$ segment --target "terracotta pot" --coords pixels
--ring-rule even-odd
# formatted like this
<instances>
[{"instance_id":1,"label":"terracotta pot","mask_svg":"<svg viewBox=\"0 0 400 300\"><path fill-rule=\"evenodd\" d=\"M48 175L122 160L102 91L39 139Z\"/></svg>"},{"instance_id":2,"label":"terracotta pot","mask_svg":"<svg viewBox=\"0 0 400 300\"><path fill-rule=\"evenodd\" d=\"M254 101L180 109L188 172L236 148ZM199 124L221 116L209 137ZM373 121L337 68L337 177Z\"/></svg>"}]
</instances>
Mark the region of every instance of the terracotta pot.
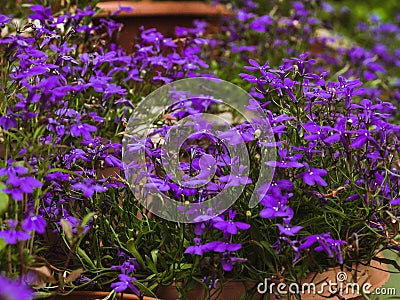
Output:
<instances>
[{"instance_id":1,"label":"terracotta pot","mask_svg":"<svg viewBox=\"0 0 400 300\"><path fill-rule=\"evenodd\" d=\"M185 294L186 298L192 300L233 300L246 299L261 300L263 296L256 292L253 297L250 296L249 291L250 289L254 288L256 284L252 282L236 281L225 281L218 284L216 289L210 290L210 295L206 295L205 299L205 290L203 286L199 285ZM169 286L160 286L157 290L157 295L160 299L169 300L178 300L183 299L178 297L178 291L175 285Z\"/></svg>"},{"instance_id":2,"label":"terracotta pot","mask_svg":"<svg viewBox=\"0 0 400 300\"><path fill-rule=\"evenodd\" d=\"M251 296L250 290L256 286L256 283L252 282L238 281L226 281L219 284L215 290L211 292L210 299L213 300L237 300L244 299L261 300L263 296L259 293L255 292L253 296Z\"/></svg>"},{"instance_id":3,"label":"terracotta pot","mask_svg":"<svg viewBox=\"0 0 400 300\"><path fill-rule=\"evenodd\" d=\"M50 300L91 300L102 299L109 295L109 292L89 291L75 291L77 292L73 292L67 296L59 295L52 297L46 299ZM142 299L137 296L132 294L123 294L118 293L117 295L117 299L132 300L154 300L158 298L147 297L145 295Z\"/></svg>"},{"instance_id":4,"label":"terracotta pot","mask_svg":"<svg viewBox=\"0 0 400 300\"><path fill-rule=\"evenodd\" d=\"M161 299L166 300L172 300L183 299L178 297L178 291L175 285L165 286L160 285L157 289L156 295ZM186 299L195 300L203 300L204 298L204 287L200 285L196 286L191 290L189 291L184 295L188 298Z\"/></svg>"},{"instance_id":5,"label":"terracotta pot","mask_svg":"<svg viewBox=\"0 0 400 300\"><path fill-rule=\"evenodd\" d=\"M174 36L176 26L187 27L192 27L195 19L207 20L209 25L207 29L209 33L215 32L219 29L222 17L230 14L225 5L219 4L214 6L200 1L163 1L159 2L147 1L136 2L128 1L105 1L99 3L97 6L105 11L96 16L96 18L103 18L116 11L121 7L129 7L134 10L130 12L123 11L113 17L118 23L122 23L123 27L115 41L128 53L132 52L134 37L139 33L139 29L142 25L146 29L155 28L165 36L170 37Z\"/></svg>"},{"instance_id":6,"label":"terracotta pot","mask_svg":"<svg viewBox=\"0 0 400 300\"><path fill-rule=\"evenodd\" d=\"M341 271L339 267L330 269L323 273L315 274L311 274L304 279L301 283L315 283L317 291L324 290L320 295L306 292L301 295L303 300L326 300L331 294L326 286L324 289L321 284L325 283L325 285L330 282L336 283L338 287L342 289L342 294L345 299L352 299L356 300L365 299L361 295L362 285L369 283L369 287L365 286L367 292L372 292L377 288L381 287L389 280L390 274L387 270L387 266L376 261L371 261L370 266L359 265L356 270L349 271L345 270ZM357 285L352 284L358 284L360 292L357 292Z\"/></svg>"}]
</instances>

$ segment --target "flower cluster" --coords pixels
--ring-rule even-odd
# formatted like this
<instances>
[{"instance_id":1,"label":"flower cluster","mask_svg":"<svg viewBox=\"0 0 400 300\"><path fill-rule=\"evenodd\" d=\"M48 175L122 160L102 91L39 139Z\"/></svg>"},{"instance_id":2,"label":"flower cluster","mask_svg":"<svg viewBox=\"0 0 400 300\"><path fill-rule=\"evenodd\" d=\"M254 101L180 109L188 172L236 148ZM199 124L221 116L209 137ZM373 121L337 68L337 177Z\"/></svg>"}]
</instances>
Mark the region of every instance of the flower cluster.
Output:
<instances>
[{"instance_id":1,"label":"flower cluster","mask_svg":"<svg viewBox=\"0 0 400 300\"><path fill-rule=\"evenodd\" d=\"M246 260L231 255L241 248L242 244L231 243L232 236L238 234L238 230L246 230L250 228L249 224L242 222L233 221L236 215L235 211L230 210L228 216L228 220L225 220L221 217L210 218L206 216L199 216L198 220L206 219L197 223L194 230L196 235L200 236L206 233L210 234L215 228L223 233L223 241L214 241L203 244L201 244L201 238L194 238L195 245L188 247L185 251L186 254L192 254L201 256L205 253L212 251L221 254L220 261L222 267L224 271L232 271L234 261L235 262L243 262Z\"/></svg>"},{"instance_id":2,"label":"flower cluster","mask_svg":"<svg viewBox=\"0 0 400 300\"><path fill-rule=\"evenodd\" d=\"M337 257L339 263L343 264L343 246L349 242L340 238L347 235L365 233L367 229L361 229L359 224L350 224L347 216L343 215L346 233L338 231L335 239L330 231L323 234L318 227L317 232L300 225L291 225L292 220L301 225L305 220L311 219L315 212L338 208L345 214L351 214L357 220L362 220L369 224L373 223L381 228L379 232L380 239L386 239L389 247L396 245L396 240L390 240L387 231L383 230L391 221L383 216L370 215L356 208L364 207L367 211L385 210L396 215L396 209L389 206L398 196L399 179L397 166L393 162L399 149L400 126L390 122L396 110L391 102L385 102L377 98L373 100L363 98L364 94L361 81L356 79L346 79L340 75L335 82L325 79L326 74L316 74L312 72L314 60L307 60L304 55L298 58L285 60L284 64L274 70L265 63L262 67L254 61L250 61L249 71L258 75L242 74L244 79L254 84L258 98L268 102L268 114L276 136L278 157L277 161L265 163L276 165L275 181L267 191L263 187L257 192L263 196L261 202L265 207L260 213L261 217L271 219L281 219L282 223L277 225L281 237L273 247L280 253L283 241L295 251L294 262L299 259L303 251L308 251L314 246L316 251L325 251L329 257ZM313 203L313 212L307 212L298 205L304 201ZM298 219L290 206L297 206ZM305 228L309 232L305 237L301 230ZM343 217L336 216L337 222ZM332 188L327 189L328 183Z\"/></svg>"},{"instance_id":3,"label":"flower cluster","mask_svg":"<svg viewBox=\"0 0 400 300\"><path fill-rule=\"evenodd\" d=\"M200 51L206 41L198 36L204 32L204 23L196 23L194 28L177 28L176 38L164 37L154 29L142 29L135 42L133 54L127 54L116 45L108 42L112 34L121 27L111 19L102 19L92 22L97 10L91 7L75 8L54 16L50 8L36 4L29 7L30 13L27 19L20 19L18 25L12 17L0 15L2 31L0 45L2 53L1 84L3 99L0 104L0 110L5 113L0 117L2 157L0 168L1 194L2 199L0 236L10 250L20 252L18 257L1 253L1 270L8 270L8 275L13 276L14 272L22 274L30 264L44 263L37 257L27 262L17 261L23 255L24 248L16 245L27 245L30 255L36 252L32 245L46 245L43 255L53 256L47 248L47 235L63 233L69 247L57 247L55 252L62 259L73 256L81 256L82 250L79 245L88 233L91 226L96 223L97 215L90 212L106 211L111 197L130 190L119 175L122 169L120 135L131 111L142 97L162 84L188 76L194 76L207 66ZM128 273L119 274L120 282L125 282L135 292L127 279ZM101 248L95 232L96 247ZM56 257L54 264L62 264ZM121 284L115 290L122 290ZM9 265L16 265L10 270Z\"/></svg>"}]
</instances>

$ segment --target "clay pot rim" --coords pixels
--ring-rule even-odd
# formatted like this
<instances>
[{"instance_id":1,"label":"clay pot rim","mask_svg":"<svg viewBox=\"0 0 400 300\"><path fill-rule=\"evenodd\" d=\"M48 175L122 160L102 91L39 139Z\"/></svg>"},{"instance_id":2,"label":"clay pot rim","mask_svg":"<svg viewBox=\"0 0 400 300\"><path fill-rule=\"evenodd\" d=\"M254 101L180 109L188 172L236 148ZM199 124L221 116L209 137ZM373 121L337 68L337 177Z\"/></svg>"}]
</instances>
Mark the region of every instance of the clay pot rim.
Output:
<instances>
[{"instance_id":1,"label":"clay pot rim","mask_svg":"<svg viewBox=\"0 0 400 300\"><path fill-rule=\"evenodd\" d=\"M387 265L379 262L379 261L372 259L369 264L362 264L356 269L346 270L345 267L342 271L339 265L328 269L321 273L316 272L312 272L305 277L301 279L301 284L306 283L320 283L329 279L333 282L337 282L339 273L345 273L345 277L344 280L339 280L339 282L347 280L348 273L351 277L357 272L357 277L359 281L355 281L361 285L364 281L372 284L372 291L384 285L388 282L390 276ZM309 295L303 295L301 299L308 300L322 300L326 297L315 294ZM346 299L356 300L363 295L355 293L351 293L346 295ZM381 253L376 256L379 257L384 257Z\"/></svg>"},{"instance_id":2,"label":"clay pot rim","mask_svg":"<svg viewBox=\"0 0 400 300\"><path fill-rule=\"evenodd\" d=\"M124 1L105 1L97 4L97 7L103 9L104 11L99 13L96 17L106 17L117 10L121 7L129 7L133 9L131 12L123 11L112 17L117 18L125 18L137 16L143 17L160 16L199 16L197 17L206 16L227 16L231 14L223 4L212 5L199 1L164 1L160 2L144 1L140 2Z\"/></svg>"}]
</instances>

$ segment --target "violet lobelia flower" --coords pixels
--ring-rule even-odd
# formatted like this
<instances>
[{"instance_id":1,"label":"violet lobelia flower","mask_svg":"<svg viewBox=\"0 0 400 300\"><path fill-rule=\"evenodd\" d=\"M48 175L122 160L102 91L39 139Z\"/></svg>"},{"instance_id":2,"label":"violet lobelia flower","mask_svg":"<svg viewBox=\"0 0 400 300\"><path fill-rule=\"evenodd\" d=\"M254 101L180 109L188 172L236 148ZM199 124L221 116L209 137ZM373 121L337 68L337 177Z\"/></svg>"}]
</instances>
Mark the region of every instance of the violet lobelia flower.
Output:
<instances>
[{"instance_id":1,"label":"violet lobelia flower","mask_svg":"<svg viewBox=\"0 0 400 300\"><path fill-rule=\"evenodd\" d=\"M226 233L232 234L234 235L238 233L238 229L241 230L246 230L250 228L250 224L249 224L242 222L233 221L236 215L236 211L230 210L229 211L229 216L228 220L218 219L214 219L213 226L213 227L225 232Z\"/></svg>"},{"instance_id":2,"label":"violet lobelia flower","mask_svg":"<svg viewBox=\"0 0 400 300\"><path fill-rule=\"evenodd\" d=\"M78 182L71 185L71 187L73 190L82 191L85 197L91 197L93 196L95 192L100 192L98 193L104 192L108 189L99 184L96 184L93 179L84 179L83 182Z\"/></svg>"},{"instance_id":3,"label":"violet lobelia flower","mask_svg":"<svg viewBox=\"0 0 400 300\"><path fill-rule=\"evenodd\" d=\"M0 299L9 300L29 300L33 299L33 294L31 290L26 286L15 281L9 279L2 276L0 276Z\"/></svg>"},{"instance_id":4,"label":"violet lobelia flower","mask_svg":"<svg viewBox=\"0 0 400 300\"><path fill-rule=\"evenodd\" d=\"M281 235L292 236L294 236L304 227L300 226L292 226L288 223L286 221L283 225L281 224L276 224L278 228Z\"/></svg>"},{"instance_id":5,"label":"violet lobelia flower","mask_svg":"<svg viewBox=\"0 0 400 300\"><path fill-rule=\"evenodd\" d=\"M326 170L317 168L309 168L308 164L304 163L307 169L307 171L300 174L300 175L303 179L304 182L308 185L313 186L316 184L323 186L327 186L327 184L323 178L322 177L322 176L326 176L328 172Z\"/></svg>"},{"instance_id":6,"label":"violet lobelia flower","mask_svg":"<svg viewBox=\"0 0 400 300\"><path fill-rule=\"evenodd\" d=\"M264 15L251 22L250 27L253 30L262 33L267 31L270 25L271 26L274 22L274 20L268 15Z\"/></svg>"},{"instance_id":7,"label":"violet lobelia flower","mask_svg":"<svg viewBox=\"0 0 400 300\"><path fill-rule=\"evenodd\" d=\"M111 284L111 288L112 288L117 292L123 292L129 288L131 291L137 295L140 295L140 292L132 282L134 282L138 280L134 277L124 274L119 274L118 277L118 281Z\"/></svg>"},{"instance_id":8,"label":"violet lobelia flower","mask_svg":"<svg viewBox=\"0 0 400 300\"><path fill-rule=\"evenodd\" d=\"M14 166L12 165L12 161L10 158L7 162L9 166L5 168L1 168L0 171L0 176L6 176L6 174L9 178L11 176L22 175L26 174L28 171L29 170L25 167L16 165Z\"/></svg>"},{"instance_id":9,"label":"violet lobelia flower","mask_svg":"<svg viewBox=\"0 0 400 300\"><path fill-rule=\"evenodd\" d=\"M293 217L294 213L292 209L287 205L286 204L286 195L281 198L282 199L276 198L270 195L266 195L263 199L262 204L266 207L260 211L260 216L263 218L271 219L279 217L287 219L291 219Z\"/></svg>"},{"instance_id":10,"label":"violet lobelia flower","mask_svg":"<svg viewBox=\"0 0 400 300\"><path fill-rule=\"evenodd\" d=\"M319 245L314 248L315 251L323 251L329 256L327 257L332 257L336 256L340 264L343 264L343 259L341 249L342 244L343 246L347 242L340 240L336 240L332 238L330 233L321 234L311 235L304 238L299 248L299 249L303 251L310 248L316 243Z\"/></svg>"},{"instance_id":11,"label":"violet lobelia flower","mask_svg":"<svg viewBox=\"0 0 400 300\"><path fill-rule=\"evenodd\" d=\"M304 166L303 164L297 161L298 160L302 158L302 154L296 154L292 156L288 156L288 150L286 149L280 148L279 147L278 152L280 159L279 161L269 161L265 162L266 165L271 166L277 166L277 167L286 169L287 168L300 168Z\"/></svg>"},{"instance_id":12,"label":"violet lobelia flower","mask_svg":"<svg viewBox=\"0 0 400 300\"><path fill-rule=\"evenodd\" d=\"M129 275L137 270L139 265L138 264L137 260L128 256L124 262L123 261L122 265L115 266L111 266L110 270L120 270L121 273L127 275ZM124 257L128 255L124 254L126 253L120 252L118 256L120 257Z\"/></svg>"},{"instance_id":13,"label":"violet lobelia flower","mask_svg":"<svg viewBox=\"0 0 400 300\"><path fill-rule=\"evenodd\" d=\"M8 244L15 244L19 241L25 241L31 238L31 235L23 231L16 229L17 225L18 225L18 221L11 219L7 221L8 225L8 229L4 229L0 231L0 238L3 238L7 245Z\"/></svg>"},{"instance_id":14,"label":"violet lobelia flower","mask_svg":"<svg viewBox=\"0 0 400 300\"><path fill-rule=\"evenodd\" d=\"M351 143L351 147L354 148L360 148L365 145L368 141L372 142L378 149L380 148L379 143L375 140L371 134L371 131L366 129L360 129L356 131L353 132L359 136Z\"/></svg>"},{"instance_id":15,"label":"violet lobelia flower","mask_svg":"<svg viewBox=\"0 0 400 300\"><path fill-rule=\"evenodd\" d=\"M253 140L254 140L254 130L251 126L247 124L243 124L243 125L228 130L224 132L218 132L218 138L230 145L236 145L247 142Z\"/></svg>"},{"instance_id":16,"label":"violet lobelia flower","mask_svg":"<svg viewBox=\"0 0 400 300\"><path fill-rule=\"evenodd\" d=\"M12 19L4 15L0 14L0 26L2 26L8 23L10 23L8 22Z\"/></svg>"},{"instance_id":17,"label":"violet lobelia flower","mask_svg":"<svg viewBox=\"0 0 400 300\"><path fill-rule=\"evenodd\" d=\"M22 227L25 231L29 232L31 231L35 231L40 234L42 234L46 231L45 230L47 224L43 217L40 215L30 215L32 216L28 216L22 223Z\"/></svg>"},{"instance_id":18,"label":"violet lobelia flower","mask_svg":"<svg viewBox=\"0 0 400 300\"><path fill-rule=\"evenodd\" d=\"M33 177L27 176L23 177L19 177L11 173L8 178L7 180L7 184L12 186L11 188L7 188L2 191L12 196L15 200L20 201L23 199L23 194L26 193L33 193L34 189L37 188L41 187L43 184L38 180Z\"/></svg>"},{"instance_id":19,"label":"violet lobelia flower","mask_svg":"<svg viewBox=\"0 0 400 300\"><path fill-rule=\"evenodd\" d=\"M0 117L0 126L4 128L4 130L8 130L12 128L16 128L17 126L17 122L15 118L11 115L8 115Z\"/></svg>"},{"instance_id":20,"label":"violet lobelia flower","mask_svg":"<svg viewBox=\"0 0 400 300\"><path fill-rule=\"evenodd\" d=\"M87 124L75 124L77 125L72 125L70 131L71 129L71 135L74 137L81 137L86 140L91 140L92 138L91 133L97 131L97 127Z\"/></svg>"},{"instance_id":21,"label":"violet lobelia flower","mask_svg":"<svg viewBox=\"0 0 400 300\"><path fill-rule=\"evenodd\" d=\"M244 262L248 260L244 258L240 258L233 256L230 255L232 254L228 251L227 251L225 252L224 252L221 258L221 264L223 268L224 271L232 271L233 267L233 263L238 262Z\"/></svg>"},{"instance_id":22,"label":"violet lobelia flower","mask_svg":"<svg viewBox=\"0 0 400 300\"><path fill-rule=\"evenodd\" d=\"M238 169L234 164L232 167L233 174L225 175L227 176L222 176L218 179L221 183L225 183L224 188L240 186L241 185L251 184L252 182L251 178L241 175L243 172L247 167L247 166L240 165Z\"/></svg>"},{"instance_id":23,"label":"violet lobelia flower","mask_svg":"<svg viewBox=\"0 0 400 300\"><path fill-rule=\"evenodd\" d=\"M214 241L206 244L208 251L212 251L211 250L215 252L222 253L227 251L229 252L233 252L238 250L242 248L242 245L240 244L231 243L226 241Z\"/></svg>"},{"instance_id":24,"label":"violet lobelia flower","mask_svg":"<svg viewBox=\"0 0 400 300\"><path fill-rule=\"evenodd\" d=\"M208 244L201 244L201 239L199 238L194 238L194 245L187 248L184 253L187 254L191 254L201 256L203 255L203 252L208 252L212 249L212 245Z\"/></svg>"},{"instance_id":25,"label":"violet lobelia flower","mask_svg":"<svg viewBox=\"0 0 400 300\"><path fill-rule=\"evenodd\" d=\"M400 205L400 197L395 199L394 199L389 202L391 205Z\"/></svg>"}]
</instances>

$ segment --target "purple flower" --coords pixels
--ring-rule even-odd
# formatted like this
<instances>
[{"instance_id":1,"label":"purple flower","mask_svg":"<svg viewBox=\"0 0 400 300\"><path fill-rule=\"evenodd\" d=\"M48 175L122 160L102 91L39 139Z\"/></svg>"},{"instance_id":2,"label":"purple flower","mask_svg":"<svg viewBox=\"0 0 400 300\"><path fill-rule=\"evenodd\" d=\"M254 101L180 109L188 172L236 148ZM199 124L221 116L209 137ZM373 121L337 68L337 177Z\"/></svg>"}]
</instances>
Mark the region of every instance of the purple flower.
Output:
<instances>
[{"instance_id":1,"label":"purple flower","mask_svg":"<svg viewBox=\"0 0 400 300\"><path fill-rule=\"evenodd\" d=\"M291 219L294 213L292 209L288 206L284 204L278 199L271 197L266 196L263 200L262 202L266 207L262 210L260 212L260 216L263 218L271 219L279 217ZM267 203L266 199L270 199Z\"/></svg>"},{"instance_id":2,"label":"purple flower","mask_svg":"<svg viewBox=\"0 0 400 300\"><path fill-rule=\"evenodd\" d=\"M207 276L203 277L202 282L202 283L207 284L209 290L216 289L218 286L219 279L214 277L216 275L208 277Z\"/></svg>"},{"instance_id":3,"label":"purple flower","mask_svg":"<svg viewBox=\"0 0 400 300\"><path fill-rule=\"evenodd\" d=\"M45 230L47 224L43 217L39 215L34 215L27 217L22 223L22 227L25 231L30 232L35 230L37 233L42 234L46 231Z\"/></svg>"},{"instance_id":4,"label":"purple flower","mask_svg":"<svg viewBox=\"0 0 400 300\"><path fill-rule=\"evenodd\" d=\"M272 186L270 190L267 193L263 195L258 192L261 198L261 204L266 207L260 212L260 216L264 218L273 219L271 218L281 217L285 220L289 222L292 218L294 214L293 210L287 205L287 200L294 195L292 193L282 194L282 190L292 189L293 188L290 181L277 181L281 185L276 184Z\"/></svg>"},{"instance_id":5,"label":"purple flower","mask_svg":"<svg viewBox=\"0 0 400 300\"><path fill-rule=\"evenodd\" d=\"M138 268L138 264L136 259L128 256L127 260L122 263L124 264L116 266L111 266L110 270L120 270L121 273L126 275L130 275L131 273L136 271ZM119 257L122 257L126 256L122 251L119 255Z\"/></svg>"},{"instance_id":6,"label":"purple flower","mask_svg":"<svg viewBox=\"0 0 400 300\"><path fill-rule=\"evenodd\" d=\"M120 159L119 159L112 155L108 154L107 154L104 159L105 162L110 166L116 167L121 170L123 170L123 165Z\"/></svg>"},{"instance_id":7,"label":"purple flower","mask_svg":"<svg viewBox=\"0 0 400 300\"><path fill-rule=\"evenodd\" d=\"M5 115L7 116L0 117L0 126L4 128L5 130L9 130L11 128L15 128L17 127L17 123L16 119L13 116L9 115Z\"/></svg>"},{"instance_id":8,"label":"purple flower","mask_svg":"<svg viewBox=\"0 0 400 300\"><path fill-rule=\"evenodd\" d=\"M118 277L118 281L111 284L111 288L112 288L117 292L123 292L127 289L129 288L134 294L139 295L140 295L140 292L139 291L132 282L138 281L137 280L137 279L128 275L124 274L119 274Z\"/></svg>"},{"instance_id":9,"label":"purple flower","mask_svg":"<svg viewBox=\"0 0 400 300\"><path fill-rule=\"evenodd\" d=\"M37 19L44 23L46 20L50 20L52 19L51 8L49 7L44 7L41 5L38 4L30 6L30 10L35 12L28 17L32 19Z\"/></svg>"},{"instance_id":10,"label":"purple flower","mask_svg":"<svg viewBox=\"0 0 400 300\"><path fill-rule=\"evenodd\" d=\"M193 168L197 170L200 170L199 174L189 180L189 181L208 178L210 175L215 173L216 164L216 160L213 156L208 154L205 154L199 158L194 158L192 161Z\"/></svg>"},{"instance_id":11,"label":"purple flower","mask_svg":"<svg viewBox=\"0 0 400 300\"><path fill-rule=\"evenodd\" d=\"M57 181L55 180L62 181L68 181L70 176L70 175L66 173L56 171L45 175L45 179L52 182Z\"/></svg>"},{"instance_id":12,"label":"purple flower","mask_svg":"<svg viewBox=\"0 0 400 300\"><path fill-rule=\"evenodd\" d=\"M201 244L201 239L199 238L194 238L194 243L196 243L192 246L189 246L185 251L184 253L186 254L190 254L202 256L203 254L203 252L207 252L211 250L210 244Z\"/></svg>"},{"instance_id":13,"label":"purple flower","mask_svg":"<svg viewBox=\"0 0 400 300\"><path fill-rule=\"evenodd\" d=\"M287 156L289 150L280 148L278 150L279 157L280 155L280 160L278 161L269 161L265 162L266 165L274 167L276 165L277 167L284 168L300 168L304 166L302 163L297 162L297 160L301 159L303 155L299 154L296 154L292 156Z\"/></svg>"},{"instance_id":14,"label":"purple flower","mask_svg":"<svg viewBox=\"0 0 400 300\"><path fill-rule=\"evenodd\" d=\"M228 175L219 177L219 181L222 183L226 183L223 188L225 188L237 186L244 185L252 183L252 180L246 176L242 176L243 171L247 168L247 166L243 166L241 164L237 170L236 166L232 166L233 172L233 174Z\"/></svg>"},{"instance_id":15,"label":"purple flower","mask_svg":"<svg viewBox=\"0 0 400 300\"><path fill-rule=\"evenodd\" d=\"M222 219L217 221L213 223L213 227L225 232L226 233L232 234L234 235L238 233L238 229L242 230L246 230L250 228L250 225L246 223L233 221L236 215L236 211L229 210L229 219L226 221Z\"/></svg>"},{"instance_id":16,"label":"purple flower","mask_svg":"<svg viewBox=\"0 0 400 300\"><path fill-rule=\"evenodd\" d=\"M340 118L338 118L337 122L332 130L330 131L330 135L327 136L329 137L324 138L324 142L330 144L340 141L338 140L342 140L342 142L346 150L348 150L349 149L348 144L346 138L346 127L347 119L344 117Z\"/></svg>"},{"instance_id":17,"label":"purple flower","mask_svg":"<svg viewBox=\"0 0 400 300\"><path fill-rule=\"evenodd\" d=\"M16 165L17 166L10 165L12 164L12 160L10 159L8 162L9 166L5 168L0 169L0 176L5 176L6 174L9 178L11 176L22 175L26 174L28 171L29 170L25 167Z\"/></svg>"},{"instance_id":18,"label":"purple flower","mask_svg":"<svg viewBox=\"0 0 400 300\"><path fill-rule=\"evenodd\" d=\"M122 12L132 12L134 9L132 7L126 6L119 6L119 8L110 15L114 16L117 15Z\"/></svg>"},{"instance_id":19,"label":"purple flower","mask_svg":"<svg viewBox=\"0 0 400 300\"><path fill-rule=\"evenodd\" d=\"M217 252L222 253L227 251L230 252L236 251L242 248L242 245L240 244L231 243L222 241L215 241L205 244L209 250L209 251L212 250L215 252Z\"/></svg>"},{"instance_id":20,"label":"purple flower","mask_svg":"<svg viewBox=\"0 0 400 300\"><path fill-rule=\"evenodd\" d=\"M244 262L247 260L244 258L240 258L232 256L231 255L229 251L226 251L222 256L221 260L221 264L222 266L224 271L232 271L234 262Z\"/></svg>"},{"instance_id":21,"label":"purple flower","mask_svg":"<svg viewBox=\"0 0 400 300\"><path fill-rule=\"evenodd\" d=\"M307 131L311 133L305 136L304 139L311 141L321 138L323 139L327 137L328 135L329 130L331 130L333 129L328 126L320 126L312 122L307 122L309 123L303 124L303 126Z\"/></svg>"},{"instance_id":22,"label":"purple flower","mask_svg":"<svg viewBox=\"0 0 400 300\"><path fill-rule=\"evenodd\" d=\"M316 243L319 245L314 248L315 251L323 251L329 256L327 257L332 257L336 256L340 264L343 264L343 259L341 251L341 246L347 243L341 240L334 240L331 236L329 232L324 234L317 235L311 235L304 238L298 249L303 250L308 249Z\"/></svg>"},{"instance_id":23,"label":"purple flower","mask_svg":"<svg viewBox=\"0 0 400 300\"><path fill-rule=\"evenodd\" d=\"M97 131L97 128L95 126L87 124L79 124L75 125L72 125L70 131L71 129L71 135L74 137L78 137L82 136L82 138L86 140L90 140L92 139L91 132L93 132Z\"/></svg>"},{"instance_id":24,"label":"purple flower","mask_svg":"<svg viewBox=\"0 0 400 300\"><path fill-rule=\"evenodd\" d=\"M267 31L269 26L273 24L274 20L268 15L264 15L251 22L250 27L252 29L255 31L260 32L265 32Z\"/></svg>"},{"instance_id":25,"label":"purple flower","mask_svg":"<svg viewBox=\"0 0 400 300\"><path fill-rule=\"evenodd\" d=\"M103 185L95 184L93 179L84 179L84 181L73 184L71 187L73 190L77 190L82 191L85 197L92 197L95 192L100 192L98 193L104 192L108 189L107 188L102 186Z\"/></svg>"},{"instance_id":26,"label":"purple flower","mask_svg":"<svg viewBox=\"0 0 400 300\"><path fill-rule=\"evenodd\" d=\"M251 66L246 66L244 67L245 69L250 71L254 71L258 70L262 72L269 69L269 62L267 62L263 65L261 65L256 61L252 59L249 59L249 62ZM258 102L253 99L251 99L249 100L250 106L253 102L255 105L256 111L260 106L259 102ZM252 108L248 106L245 108L249 109Z\"/></svg>"},{"instance_id":27,"label":"purple flower","mask_svg":"<svg viewBox=\"0 0 400 300\"><path fill-rule=\"evenodd\" d=\"M150 183L147 183L146 186L148 188L152 191L158 191L165 192L171 189L167 181L160 178L154 177L153 176L149 178Z\"/></svg>"},{"instance_id":28,"label":"purple flower","mask_svg":"<svg viewBox=\"0 0 400 300\"><path fill-rule=\"evenodd\" d=\"M206 226L205 222L199 222L195 223L194 233L197 235L202 235L206 230Z\"/></svg>"},{"instance_id":29,"label":"purple flower","mask_svg":"<svg viewBox=\"0 0 400 300\"><path fill-rule=\"evenodd\" d=\"M397 198L392 200L389 202L391 205L400 205L400 198Z\"/></svg>"},{"instance_id":30,"label":"purple flower","mask_svg":"<svg viewBox=\"0 0 400 300\"><path fill-rule=\"evenodd\" d=\"M240 131L236 128L232 128L224 132L218 132L218 138L219 138L230 145L237 145L245 142L245 139L248 138L248 135L242 135L242 132ZM251 138L254 139L254 136Z\"/></svg>"},{"instance_id":31,"label":"purple flower","mask_svg":"<svg viewBox=\"0 0 400 300\"><path fill-rule=\"evenodd\" d=\"M37 188L41 187L43 184L38 180L32 177L19 177L15 175L11 174L10 174L7 180L7 183L13 187L2 190L6 193L11 195L15 200L20 201L23 199L23 194L26 193L33 193L34 189Z\"/></svg>"},{"instance_id":32,"label":"purple flower","mask_svg":"<svg viewBox=\"0 0 400 300\"><path fill-rule=\"evenodd\" d=\"M315 168L310 168L309 169L308 164L305 163L306 166L308 170L300 175L305 183L311 186L314 186L316 183L322 186L327 186L327 184L322 177L327 175L327 171L323 169Z\"/></svg>"},{"instance_id":33,"label":"purple flower","mask_svg":"<svg viewBox=\"0 0 400 300\"><path fill-rule=\"evenodd\" d=\"M301 252L299 248L299 242L296 240L293 241L288 238L289 237L284 236L280 236L276 242L273 245L269 246L273 249L275 249L276 254L279 254L281 251L283 245L282 241L283 242L287 244L292 248L295 253L295 258L294 256L293 262L295 262L300 258L301 254Z\"/></svg>"},{"instance_id":34,"label":"purple flower","mask_svg":"<svg viewBox=\"0 0 400 300\"><path fill-rule=\"evenodd\" d=\"M3 238L7 245L8 244L16 244L18 240L19 241L25 241L30 239L30 234L29 234L25 232L13 229L9 229L11 230L6 230L0 231L0 238Z\"/></svg>"},{"instance_id":35,"label":"purple flower","mask_svg":"<svg viewBox=\"0 0 400 300\"><path fill-rule=\"evenodd\" d=\"M12 19L4 15L0 14L0 26L1 26L8 23L8 22Z\"/></svg>"},{"instance_id":36,"label":"purple flower","mask_svg":"<svg viewBox=\"0 0 400 300\"><path fill-rule=\"evenodd\" d=\"M291 226L290 224L286 224L286 222L284 225L278 224L276 224L279 229L281 235L292 236L294 236L304 227L300 226Z\"/></svg>"},{"instance_id":37,"label":"purple flower","mask_svg":"<svg viewBox=\"0 0 400 300\"><path fill-rule=\"evenodd\" d=\"M354 148L360 148L368 141L372 142L375 145L379 148L379 144L376 141L371 135L371 131L365 129L360 129L353 133L356 133L360 135L352 142L351 147Z\"/></svg>"},{"instance_id":38,"label":"purple flower","mask_svg":"<svg viewBox=\"0 0 400 300\"><path fill-rule=\"evenodd\" d=\"M9 244L16 244L18 240L19 241L25 241L31 238L31 235L23 231L17 230L16 227L18 225L18 221L16 221L11 219L9 220L8 221L8 225L9 229L5 229L1 231L0 232L0 238L3 238L6 243Z\"/></svg>"},{"instance_id":39,"label":"purple flower","mask_svg":"<svg viewBox=\"0 0 400 300\"><path fill-rule=\"evenodd\" d=\"M180 185L174 183L170 183L169 186L173 192L176 198L180 198L182 194L183 195L187 197L196 195L197 193L197 189L193 188L183 187Z\"/></svg>"},{"instance_id":40,"label":"purple flower","mask_svg":"<svg viewBox=\"0 0 400 300\"><path fill-rule=\"evenodd\" d=\"M19 300L29 300L33 299L32 291L26 286L21 284L17 282L4 277L0 276L0 299Z\"/></svg>"}]
</instances>

